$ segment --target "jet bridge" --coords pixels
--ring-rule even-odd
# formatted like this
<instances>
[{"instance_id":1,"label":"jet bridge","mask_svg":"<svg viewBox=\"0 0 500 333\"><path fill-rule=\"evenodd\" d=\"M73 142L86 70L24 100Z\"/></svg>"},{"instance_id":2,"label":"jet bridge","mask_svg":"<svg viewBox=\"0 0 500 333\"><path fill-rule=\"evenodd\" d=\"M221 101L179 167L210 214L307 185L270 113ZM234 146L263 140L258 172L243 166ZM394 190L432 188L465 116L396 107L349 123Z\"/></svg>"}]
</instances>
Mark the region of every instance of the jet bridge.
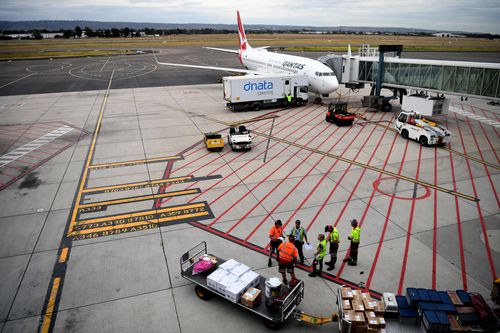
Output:
<instances>
[{"instance_id":1,"label":"jet bridge","mask_svg":"<svg viewBox=\"0 0 500 333\"><path fill-rule=\"evenodd\" d=\"M500 64L494 63L454 61L410 59L404 59L397 56L381 56L377 49L364 45L360 50L359 55L352 55L349 49L348 55L331 55L323 56L319 60L332 68L337 76L338 80L350 88L366 83L377 85L377 78L382 79L379 88L409 89L473 97L491 100L500 101ZM379 77L379 68L383 71Z\"/></svg>"}]
</instances>

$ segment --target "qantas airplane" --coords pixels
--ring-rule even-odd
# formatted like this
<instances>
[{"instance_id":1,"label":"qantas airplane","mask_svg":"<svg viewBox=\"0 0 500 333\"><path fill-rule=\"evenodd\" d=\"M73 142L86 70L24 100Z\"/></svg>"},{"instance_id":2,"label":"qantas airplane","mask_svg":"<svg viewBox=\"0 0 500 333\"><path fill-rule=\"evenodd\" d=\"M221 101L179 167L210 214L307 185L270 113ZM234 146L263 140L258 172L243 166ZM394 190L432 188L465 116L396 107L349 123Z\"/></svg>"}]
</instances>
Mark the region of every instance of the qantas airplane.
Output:
<instances>
[{"instance_id":1,"label":"qantas airplane","mask_svg":"<svg viewBox=\"0 0 500 333\"><path fill-rule=\"evenodd\" d=\"M303 57L270 52L265 47L261 48L252 48L247 41L244 28L240 16L239 11L237 11L237 16L239 40L239 50L235 50L207 47L207 49L238 54L241 63L246 69L229 68L195 65L173 63L159 62L154 53L157 64L165 65L216 70L254 75L285 74L289 74L304 75L308 77L310 91L325 96L334 91L340 86L334 73L330 68L319 61Z\"/></svg>"}]
</instances>

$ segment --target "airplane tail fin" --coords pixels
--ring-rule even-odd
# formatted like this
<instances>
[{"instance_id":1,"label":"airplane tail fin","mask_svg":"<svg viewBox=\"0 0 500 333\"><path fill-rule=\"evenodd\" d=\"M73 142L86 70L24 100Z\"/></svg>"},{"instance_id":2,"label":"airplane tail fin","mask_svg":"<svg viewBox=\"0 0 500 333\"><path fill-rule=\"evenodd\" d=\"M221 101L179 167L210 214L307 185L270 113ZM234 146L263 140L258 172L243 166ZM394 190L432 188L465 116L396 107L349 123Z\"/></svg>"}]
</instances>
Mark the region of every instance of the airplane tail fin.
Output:
<instances>
[{"instance_id":1,"label":"airplane tail fin","mask_svg":"<svg viewBox=\"0 0 500 333\"><path fill-rule=\"evenodd\" d=\"M239 11L237 11L238 34L239 36L239 49L240 53L246 50L251 48L247 41L245 32L243 24L240 17Z\"/></svg>"}]
</instances>

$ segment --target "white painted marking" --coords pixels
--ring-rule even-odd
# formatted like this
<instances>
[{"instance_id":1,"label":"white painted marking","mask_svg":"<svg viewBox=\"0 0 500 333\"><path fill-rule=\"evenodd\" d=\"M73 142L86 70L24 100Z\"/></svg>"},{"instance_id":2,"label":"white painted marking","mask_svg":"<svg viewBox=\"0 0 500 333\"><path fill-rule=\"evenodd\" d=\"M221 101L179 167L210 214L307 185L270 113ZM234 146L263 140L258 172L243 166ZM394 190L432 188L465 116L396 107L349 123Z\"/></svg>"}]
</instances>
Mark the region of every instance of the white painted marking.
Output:
<instances>
[{"instance_id":1,"label":"white painted marking","mask_svg":"<svg viewBox=\"0 0 500 333\"><path fill-rule=\"evenodd\" d=\"M481 116L471 112L465 111L456 107L450 106L449 111L459 114L471 119L482 122L491 126L496 127L500 126L500 122Z\"/></svg>"},{"instance_id":2,"label":"white painted marking","mask_svg":"<svg viewBox=\"0 0 500 333\"><path fill-rule=\"evenodd\" d=\"M13 81L6 84L2 86L0 86L0 89L5 87L9 85L19 81L26 78L31 76L35 74L36 73L32 73L30 74L29 74L25 76Z\"/></svg>"},{"instance_id":3,"label":"white painted marking","mask_svg":"<svg viewBox=\"0 0 500 333\"><path fill-rule=\"evenodd\" d=\"M7 153L0 157L0 168L16 160L34 150L37 149L51 141L73 130L73 128L66 125L45 135L12 151Z\"/></svg>"}]
</instances>

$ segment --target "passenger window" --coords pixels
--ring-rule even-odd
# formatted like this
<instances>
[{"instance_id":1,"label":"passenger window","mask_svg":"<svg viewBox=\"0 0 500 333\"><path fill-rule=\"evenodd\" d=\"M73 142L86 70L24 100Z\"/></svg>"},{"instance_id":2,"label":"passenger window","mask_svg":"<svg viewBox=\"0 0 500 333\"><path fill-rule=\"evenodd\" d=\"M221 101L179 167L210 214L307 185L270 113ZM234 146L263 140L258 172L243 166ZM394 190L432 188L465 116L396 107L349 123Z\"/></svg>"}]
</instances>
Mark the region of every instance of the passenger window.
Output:
<instances>
[{"instance_id":1,"label":"passenger window","mask_svg":"<svg viewBox=\"0 0 500 333\"><path fill-rule=\"evenodd\" d=\"M405 114L401 114L399 117L399 121L402 122L406 122L406 118L407 118Z\"/></svg>"},{"instance_id":2,"label":"passenger window","mask_svg":"<svg viewBox=\"0 0 500 333\"><path fill-rule=\"evenodd\" d=\"M285 85L289 85L290 84L289 80L285 80Z\"/></svg>"}]
</instances>

